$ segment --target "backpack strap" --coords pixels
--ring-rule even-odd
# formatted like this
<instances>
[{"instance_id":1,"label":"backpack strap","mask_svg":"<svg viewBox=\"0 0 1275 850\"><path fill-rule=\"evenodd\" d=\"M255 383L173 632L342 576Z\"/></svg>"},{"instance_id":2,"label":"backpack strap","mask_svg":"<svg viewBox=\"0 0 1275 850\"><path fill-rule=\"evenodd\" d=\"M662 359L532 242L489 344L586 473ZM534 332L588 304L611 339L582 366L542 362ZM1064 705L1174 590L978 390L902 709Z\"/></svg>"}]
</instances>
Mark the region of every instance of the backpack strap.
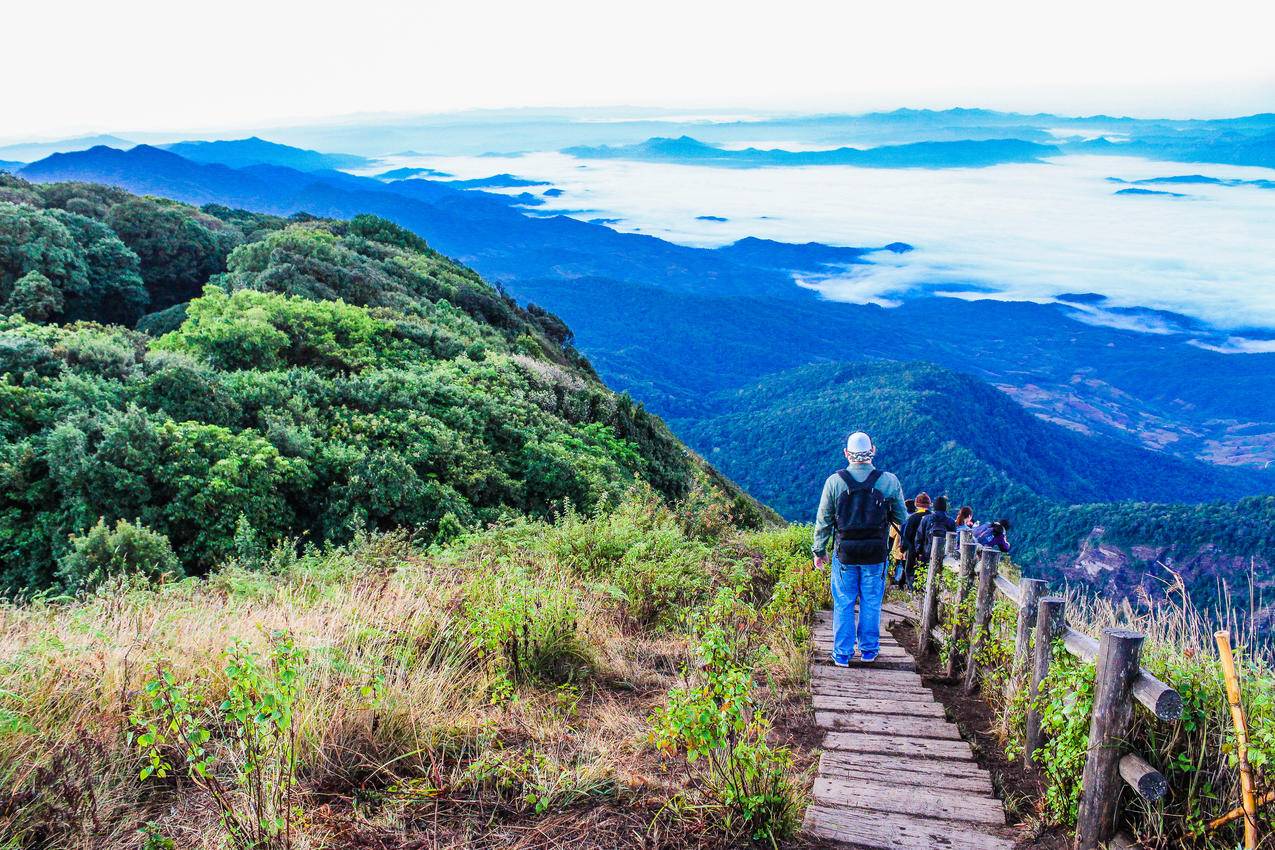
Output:
<instances>
[{"instance_id":1,"label":"backpack strap","mask_svg":"<svg viewBox=\"0 0 1275 850\"><path fill-rule=\"evenodd\" d=\"M860 482L855 480L846 469L841 469L836 473L843 481L850 490L863 489L868 489L874 486L882 475L882 471L878 469L874 469L864 481Z\"/></svg>"}]
</instances>

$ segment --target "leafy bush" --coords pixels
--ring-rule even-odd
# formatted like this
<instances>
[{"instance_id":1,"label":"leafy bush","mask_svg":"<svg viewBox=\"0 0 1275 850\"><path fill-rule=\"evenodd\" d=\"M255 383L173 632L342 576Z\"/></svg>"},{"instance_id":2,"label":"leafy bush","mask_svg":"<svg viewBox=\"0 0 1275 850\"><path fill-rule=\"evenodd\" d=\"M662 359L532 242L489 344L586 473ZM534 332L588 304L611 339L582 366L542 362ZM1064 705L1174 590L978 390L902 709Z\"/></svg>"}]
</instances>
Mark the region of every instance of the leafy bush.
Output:
<instances>
[{"instance_id":1,"label":"leafy bush","mask_svg":"<svg viewBox=\"0 0 1275 850\"><path fill-rule=\"evenodd\" d=\"M224 672L228 682L227 698L216 708L203 705L198 695L162 667L144 689L146 701L131 718L136 744L144 762L139 779L163 779L175 770L170 753L176 752L185 764L184 771L216 804L229 844L237 850L289 850L293 845L292 823L296 782L296 730L293 717L300 685L302 653L286 634L273 635L270 659L264 666L257 654L237 643L226 652ZM213 750L213 734L223 730L230 755L222 765Z\"/></svg>"},{"instance_id":2,"label":"leafy bush","mask_svg":"<svg viewBox=\"0 0 1275 850\"><path fill-rule=\"evenodd\" d=\"M64 586L70 590L92 589L110 577L135 575L156 580L165 575L181 574L180 564L166 536L141 525L136 525L125 520L118 520L113 528L108 527L102 518L83 536L72 536L70 549L60 563L59 576Z\"/></svg>"},{"instance_id":3,"label":"leafy bush","mask_svg":"<svg viewBox=\"0 0 1275 850\"><path fill-rule=\"evenodd\" d=\"M591 662L590 651L579 631L579 612L574 589L565 576L548 571L533 570L521 565L499 567L493 564L473 575L465 589L465 627L472 643L482 659L513 684L536 681L558 684L576 679L588 672Z\"/></svg>"},{"instance_id":4,"label":"leafy bush","mask_svg":"<svg viewBox=\"0 0 1275 850\"><path fill-rule=\"evenodd\" d=\"M691 616L700 668L693 675L689 664L683 671L683 683L669 691L667 702L652 715L651 741L666 755L682 753L691 767L699 772L700 782L719 813L718 826L730 838L746 837L775 846L795 832L799 816L797 793L787 774L792 760L787 749L771 747L765 739L770 726L757 708L753 695L755 671L761 666L769 651L757 641L757 612L742 602L735 591L722 587L708 609Z\"/></svg>"}]
</instances>

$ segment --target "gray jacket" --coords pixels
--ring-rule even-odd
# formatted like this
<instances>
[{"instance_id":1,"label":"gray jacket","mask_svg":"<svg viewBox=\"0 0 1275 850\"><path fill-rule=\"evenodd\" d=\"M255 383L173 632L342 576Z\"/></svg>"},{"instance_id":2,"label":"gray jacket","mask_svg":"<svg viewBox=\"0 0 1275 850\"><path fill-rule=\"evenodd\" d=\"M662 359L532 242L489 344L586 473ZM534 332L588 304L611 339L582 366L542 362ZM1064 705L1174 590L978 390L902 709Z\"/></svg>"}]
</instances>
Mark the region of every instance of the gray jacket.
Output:
<instances>
[{"instance_id":1,"label":"gray jacket","mask_svg":"<svg viewBox=\"0 0 1275 850\"><path fill-rule=\"evenodd\" d=\"M824 483L815 522L812 552L817 556L825 555L828 543L835 529L834 524L836 506L840 496L849 489L840 476L834 473ZM875 489L881 492L885 500L891 523L901 525L907 520L907 512L902 487L897 477L890 472L883 472L875 484ZM846 468L854 480L861 482L865 480L875 467L870 463L850 463Z\"/></svg>"}]
</instances>

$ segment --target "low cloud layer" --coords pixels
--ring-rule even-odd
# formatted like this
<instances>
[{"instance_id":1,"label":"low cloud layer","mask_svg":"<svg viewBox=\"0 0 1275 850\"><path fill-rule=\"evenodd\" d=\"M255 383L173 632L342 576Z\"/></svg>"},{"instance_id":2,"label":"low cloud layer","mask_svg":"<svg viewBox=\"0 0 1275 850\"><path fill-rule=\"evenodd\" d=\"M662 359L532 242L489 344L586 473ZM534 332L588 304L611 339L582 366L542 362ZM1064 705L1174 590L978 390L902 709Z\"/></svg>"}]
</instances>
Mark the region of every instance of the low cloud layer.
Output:
<instances>
[{"instance_id":1,"label":"low cloud layer","mask_svg":"<svg viewBox=\"0 0 1275 850\"><path fill-rule=\"evenodd\" d=\"M1043 164L941 170L834 167L739 170L619 161L584 162L553 152L513 158L428 158L417 162L470 178L503 171L550 181L564 192L538 208L541 214L562 208L582 218L616 218L616 229L651 234L685 244L716 246L747 236L861 246L903 241L917 248L906 255L876 254L873 266L800 282L831 299L889 305L917 290L1045 302L1067 293L1096 293L1107 297L1101 308L1077 308L1080 319L1154 332L1166 330L1159 320L1120 313L1122 307L1176 312L1230 332L1275 330L1275 253L1269 249L1269 223L1275 220L1275 192L1244 186L1191 185L1186 198L1113 194L1108 177L1135 179L1198 173L1230 179L1273 179L1275 169L1157 162L1125 157L1062 157ZM1232 351L1269 349L1263 340L1226 344Z\"/></svg>"}]
</instances>

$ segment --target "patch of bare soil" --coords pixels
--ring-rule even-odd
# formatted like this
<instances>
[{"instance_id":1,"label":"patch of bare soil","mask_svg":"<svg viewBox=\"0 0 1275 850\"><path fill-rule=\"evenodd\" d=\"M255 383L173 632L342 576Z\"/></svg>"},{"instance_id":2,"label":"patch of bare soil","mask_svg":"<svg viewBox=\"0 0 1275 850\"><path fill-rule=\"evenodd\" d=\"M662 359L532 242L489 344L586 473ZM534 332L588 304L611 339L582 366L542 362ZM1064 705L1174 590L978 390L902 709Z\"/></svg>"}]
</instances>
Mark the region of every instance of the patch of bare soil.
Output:
<instances>
[{"instance_id":1,"label":"patch of bare soil","mask_svg":"<svg viewBox=\"0 0 1275 850\"><path fill-rule=\"evenodd\" d=\"M1071 836L1061 828L1042 827L1036 802L1041 799L1043 788L1041 779L1035 772L1028 770L1020 759L1009 760L1002 749L997 729L997 719L991 708L977 696L966 695L959 680L948 679L935 654L931 654L926 660L917 662L924 683L944 706L949 718L956 723L962 735L971 745L977 762L990 773L998 796L1004 801L1009 823L1017 828L1016 847L1022 850L1071 850ZM899 643L916 655L916 628L911 622L900 622L890 628Z\"/></svg>"}]
</instances>

